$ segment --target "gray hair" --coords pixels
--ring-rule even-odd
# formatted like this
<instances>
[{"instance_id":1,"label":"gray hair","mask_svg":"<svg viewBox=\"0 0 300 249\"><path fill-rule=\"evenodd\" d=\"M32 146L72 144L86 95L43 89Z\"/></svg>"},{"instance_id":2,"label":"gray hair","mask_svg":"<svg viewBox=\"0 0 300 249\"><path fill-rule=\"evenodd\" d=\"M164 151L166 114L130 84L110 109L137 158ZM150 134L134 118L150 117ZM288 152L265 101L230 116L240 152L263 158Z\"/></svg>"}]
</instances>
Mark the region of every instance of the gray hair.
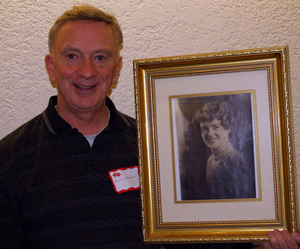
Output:
<instances>
[{"instance_id":1,"label":"gray hair","mask_svg":"<svg viewBox=\"0 0 300 249\"><path fill-rule=\"evenodd\" d=\"M123 45L123 36L121 28L115 16L107 13L91 5L85 4L86 5L75 6L71 9L65 12L60 16L56 20L49 32L48 39L48 46L50 53L52 53L55 39L58 31L62 25L69 21L75 21L86 20L97 21L106 23L110 25L113 31L116 41L118 49L119 47L118 53L122 49Z\"/></svg>"}]
</instances>

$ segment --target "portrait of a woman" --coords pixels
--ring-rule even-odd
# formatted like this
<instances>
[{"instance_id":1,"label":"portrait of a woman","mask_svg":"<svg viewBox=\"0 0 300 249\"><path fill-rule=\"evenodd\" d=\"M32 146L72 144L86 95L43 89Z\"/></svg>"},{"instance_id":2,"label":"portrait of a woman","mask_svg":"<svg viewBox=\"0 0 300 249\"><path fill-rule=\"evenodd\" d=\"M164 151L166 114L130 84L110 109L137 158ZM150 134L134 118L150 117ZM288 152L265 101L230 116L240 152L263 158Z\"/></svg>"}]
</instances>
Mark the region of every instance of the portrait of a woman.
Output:
<instances>
[{"instance_id":1,"label":"portrait of a woman","mask_svg":"<svg viewBox=\"0 0 300 249\"><path fill-rule=\"evenodd\" d=\"M233 128L234 121L235 119L232 106L227 102L223 101L223 102L214 101L207 103L195 113L194 122L200 129L202 139L206 146L210 149L211 153L207 160L205 178L205 199L225 199L248 198L256 198L255 185L255 179L253 169L253 163L249 163L232 145L230 141L230 135L235 132Z\"/></svg>"}]
</instances>

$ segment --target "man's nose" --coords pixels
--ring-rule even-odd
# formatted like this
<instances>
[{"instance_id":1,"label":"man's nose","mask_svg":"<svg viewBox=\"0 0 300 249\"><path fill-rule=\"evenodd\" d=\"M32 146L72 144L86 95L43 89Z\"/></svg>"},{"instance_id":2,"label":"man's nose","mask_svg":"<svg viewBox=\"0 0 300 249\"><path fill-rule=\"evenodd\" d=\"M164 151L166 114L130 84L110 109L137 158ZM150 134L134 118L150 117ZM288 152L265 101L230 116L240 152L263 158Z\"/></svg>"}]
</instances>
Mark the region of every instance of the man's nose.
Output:
<instances>
[{"instance_id":1,"label":"man's nose","mask_svg":"<svg viewBox=\"0 0 300 249\"><path fill-rule=\"evenodd\" d=\"M88 59L87 59L83 61L82 62L79 69L77 70L77 74L82 77L86 79L92 78L93 77L97 75L97 71L95 67L92 62Z\"/></svg>"}]
</instances>

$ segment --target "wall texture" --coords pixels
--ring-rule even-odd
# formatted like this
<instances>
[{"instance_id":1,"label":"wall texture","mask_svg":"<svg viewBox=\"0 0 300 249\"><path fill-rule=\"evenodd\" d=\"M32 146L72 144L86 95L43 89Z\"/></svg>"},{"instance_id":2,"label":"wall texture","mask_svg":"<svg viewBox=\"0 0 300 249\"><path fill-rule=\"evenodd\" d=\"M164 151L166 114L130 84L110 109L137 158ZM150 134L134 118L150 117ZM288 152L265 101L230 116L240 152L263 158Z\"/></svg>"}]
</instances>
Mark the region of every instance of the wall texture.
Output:
<instances>
[{"instance_id":1,"label":"wall texture","mask_svg":"<svg viewBox=\"0 0 300 249\"><path fill-rule=\"evenodd\" d=\"M300 90L299 82L300 78L300 0L182 0L87 0L86 2L114 13L118 18L124 33L123 66L117 89L113 90L112 98L120 110L135 117L132 64L133 59L180 55L264 47L283 45L289 45L290 51L290 64L293 101L297 163L300 157L300 104L299 100ZM23 123L41 112L47 105L48 97L56 92L49 83L44 64L44 56L47 52L47 37L48 31L57 16L67 9L80 2L72 0L0 0L0 128L0 139Z\"/></svg>"}]
</instances>

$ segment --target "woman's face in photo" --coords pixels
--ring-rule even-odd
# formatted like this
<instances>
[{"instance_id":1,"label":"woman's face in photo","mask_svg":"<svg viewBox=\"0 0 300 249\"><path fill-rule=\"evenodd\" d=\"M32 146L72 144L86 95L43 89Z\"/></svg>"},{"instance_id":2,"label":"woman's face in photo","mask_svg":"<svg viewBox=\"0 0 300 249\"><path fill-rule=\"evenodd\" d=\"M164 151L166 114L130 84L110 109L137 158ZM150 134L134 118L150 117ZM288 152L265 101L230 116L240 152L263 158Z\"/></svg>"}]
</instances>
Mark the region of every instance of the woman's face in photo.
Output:
<instances>
[{"instance_id":1,"label":"woman's face in photo","mask_svg":"<svg viewBox=\"0 0 300 249\"><path fill-rule=\"evenodd\" d=\"M204 142L210 149L214 150L218 150L221 152L227 148L229 142L228 141L228 136L230 132L230 129L226 129L221 125L221 121L216 119L212 120L213 121L200 122L201 134L202 138Z\"/></svg>"}]
</instances>

